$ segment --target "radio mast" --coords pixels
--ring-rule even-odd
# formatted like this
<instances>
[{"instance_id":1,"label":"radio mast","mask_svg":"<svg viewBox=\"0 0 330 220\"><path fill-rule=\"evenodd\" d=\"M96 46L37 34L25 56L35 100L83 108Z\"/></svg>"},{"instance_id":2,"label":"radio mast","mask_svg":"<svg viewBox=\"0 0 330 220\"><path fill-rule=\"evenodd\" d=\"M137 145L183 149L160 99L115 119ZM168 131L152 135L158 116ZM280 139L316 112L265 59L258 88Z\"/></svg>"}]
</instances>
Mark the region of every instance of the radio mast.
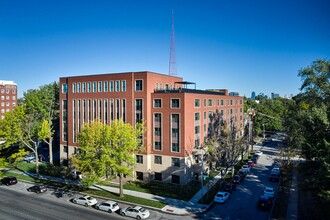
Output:
<instances>
[{"instance_id":1,"label":"radio mast","mask_svg":"<svg viewBox=\"0 0 330 220\"><path fill-rule=\"evenodd\" d=\"M174 25L174 12L172 9L172 29L171 33L170 50L169 68L169 75L173 76L177 76L176 58L176 51L175 42Z\"/></svg>"}]
</instances>

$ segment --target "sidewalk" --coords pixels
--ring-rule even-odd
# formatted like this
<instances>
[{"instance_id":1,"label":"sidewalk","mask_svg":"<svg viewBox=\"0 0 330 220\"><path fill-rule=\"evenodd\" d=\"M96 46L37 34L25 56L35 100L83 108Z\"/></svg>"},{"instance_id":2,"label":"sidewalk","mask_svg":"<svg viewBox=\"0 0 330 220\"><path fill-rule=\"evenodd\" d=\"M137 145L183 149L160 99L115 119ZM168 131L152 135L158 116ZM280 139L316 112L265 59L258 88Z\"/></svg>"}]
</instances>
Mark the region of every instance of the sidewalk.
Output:
<instances>
[{"instance_id":1,"label":"sidewalk","mask_svg":"<svg viewBox=\"0 0 330 220\"><path fill-rule=\"evenodd\" d=\"M162 202L166 204L166 206L158 210L168 213L178 215L189 215L193 213L199 213L205 211L210 205L199 204L198 202L207 192L215 183L221 179L221 175L219 173L213 180L209 182L198 192L193 197L190 201L187 201L175 199L172 198L159 196L147 193L140 192L129 190L124 189L124 194L156 201ZM48 180L65 184L76 185L80 185L79 181L59 178L50 176L43 175L39 175L39 179ZM111 192L118 193L119 189L115 187L104 186L95 184L89 188L100 190L105 190ZM18 170L11 170L11 172L28 175L29 176L36 177L36 174L32 173L22 172Z\"/></svg>"}]
</instances>

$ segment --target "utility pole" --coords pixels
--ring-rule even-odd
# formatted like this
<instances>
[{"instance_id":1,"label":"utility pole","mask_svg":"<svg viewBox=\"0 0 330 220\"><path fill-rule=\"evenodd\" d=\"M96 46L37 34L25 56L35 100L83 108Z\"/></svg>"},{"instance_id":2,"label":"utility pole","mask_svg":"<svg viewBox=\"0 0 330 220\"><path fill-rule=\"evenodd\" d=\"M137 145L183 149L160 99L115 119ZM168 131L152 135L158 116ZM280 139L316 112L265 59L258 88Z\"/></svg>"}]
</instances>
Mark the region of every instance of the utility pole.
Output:
<instances>
[{"instance_id":1,"label":"utility pole","mask_svg":"<svg viewBox=\"0 0 330 220\"><path fill-rule=\"evenodd\" d=\"M254 115L255 117L255 111L254 109L250 109L248 110L249 118L249 138L251 146L251 149L253 153L253 122L252 120Z\"/></svg>"},{"instance_id":2,"label":"utility pole","mask_svg":"<svg viewBox=\"0 0 330 220\"><path fill-rule=\"evenodd\" d=\"M263 123L263 139L265 139L265 125Z\"/></svg>"}]
</instances>

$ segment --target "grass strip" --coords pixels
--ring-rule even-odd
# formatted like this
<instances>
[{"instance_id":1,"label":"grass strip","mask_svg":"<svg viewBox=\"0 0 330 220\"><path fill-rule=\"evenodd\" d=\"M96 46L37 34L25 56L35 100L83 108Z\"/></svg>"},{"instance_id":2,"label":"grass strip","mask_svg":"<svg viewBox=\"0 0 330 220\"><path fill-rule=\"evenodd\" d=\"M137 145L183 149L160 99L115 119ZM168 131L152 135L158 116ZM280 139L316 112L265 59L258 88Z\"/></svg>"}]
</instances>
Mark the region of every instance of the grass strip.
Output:
<instances>
[{"instance_id":1,"label":"grass strip","mask_svg":"<svg viewBox=\"0 0 330 220\"><path fill-rule=\"evenodd\" d=\"M118 194L106 191L91 189L89 189L82 192L93 195L105 197L110 199L114 199L114 200L127 202L134 203L142 205L147 206L158 208L162 208L166 206L166 204L161 202L146 199L132 196L128 195L124 195L124 197L119 197L119 195Z\"/></svg>"}]
</instances>

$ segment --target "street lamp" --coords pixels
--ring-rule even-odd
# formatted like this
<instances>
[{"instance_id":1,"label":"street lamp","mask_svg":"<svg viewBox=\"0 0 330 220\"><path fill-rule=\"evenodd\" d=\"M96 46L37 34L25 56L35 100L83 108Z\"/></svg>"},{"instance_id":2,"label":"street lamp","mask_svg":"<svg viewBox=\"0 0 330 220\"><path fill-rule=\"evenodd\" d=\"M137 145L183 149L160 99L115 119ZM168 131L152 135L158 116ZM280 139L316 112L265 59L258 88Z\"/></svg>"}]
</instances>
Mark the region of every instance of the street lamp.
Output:
<instances>
[{"instance_id":1,"label":"street lamp","mask_svg":"<svg viewBox=\"0 0 330 220\"><path fill-rule=\"evenodd\" d=\"M202 162L201 177L201 201L203 204L203 182L204 176L203 178L204 170L204 161L203 163L204 157L204 150L203 148L201 149L202 155L202 159L201 157Z\"/></svg>"},{"instance_id":2,"label":"street lamp","mask_svg":"<svg viewBox=\"0 0 330 220\"><path fill-rule=\"evenodd\" d=\"M265 125L263 123L263 139L265 139Z\"/></svg>"}]
</instances>

